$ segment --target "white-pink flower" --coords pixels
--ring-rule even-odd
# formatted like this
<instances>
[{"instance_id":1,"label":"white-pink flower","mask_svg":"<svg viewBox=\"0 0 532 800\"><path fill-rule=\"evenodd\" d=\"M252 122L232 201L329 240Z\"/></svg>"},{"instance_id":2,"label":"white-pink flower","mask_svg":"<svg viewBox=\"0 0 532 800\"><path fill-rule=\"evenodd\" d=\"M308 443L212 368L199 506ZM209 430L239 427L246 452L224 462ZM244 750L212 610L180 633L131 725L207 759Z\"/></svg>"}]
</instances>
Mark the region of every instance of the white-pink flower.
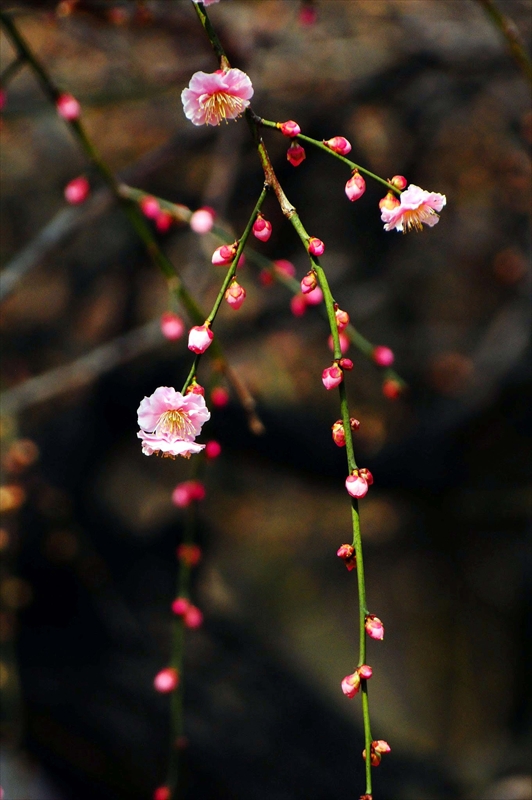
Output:
<instances>
[{"instance_id":1,"label":"white-pink flower","mask_svg":"<svg viewBox=\"0 0 532 800\"><path fill-rule=\"evenodd\" d=\"M400 194L400 204L392 208L381 207L381 220L385 223L384 228L387 232L393 230L408 232L413 229L421 231L423 223L430 227L434 226L439 220L438 214L446 204L446 195L428 192L411 183L408 188Z\"/></svg>"},{"instance_id":2,"label":"white-pink flower","mask_svg":"<svg viewBox=\"0 0 532 800\"><path fill-rule=\"evenodd\" d=\"M203 450L204 446L194 441L201 431L202 425L211 418L202 395L191 393L184 396L170 387L158 387L150 397L146 397L141 401L138 411L138 423L141 430L137 434L142 441L142 452L147 455L158 454L171 457L180 456L188 457Z\"/></svg>"},{"instance_id":3,"label":"white-pink flower","mask_svg":"<svg viewBox=\"0 0 532 800\"><path fill-rule=\"evenodd\" d=\"M234 119L241 115L248 106L254 91L249 77L241 70L234 68L227 70L219 70L213 73L205 73L201 71L194 73L189 83L189 87L183 90L181 96L185 115L195 125L207 124L212 126L217 125L223 120Z\"/></svg>"}]
</instances>

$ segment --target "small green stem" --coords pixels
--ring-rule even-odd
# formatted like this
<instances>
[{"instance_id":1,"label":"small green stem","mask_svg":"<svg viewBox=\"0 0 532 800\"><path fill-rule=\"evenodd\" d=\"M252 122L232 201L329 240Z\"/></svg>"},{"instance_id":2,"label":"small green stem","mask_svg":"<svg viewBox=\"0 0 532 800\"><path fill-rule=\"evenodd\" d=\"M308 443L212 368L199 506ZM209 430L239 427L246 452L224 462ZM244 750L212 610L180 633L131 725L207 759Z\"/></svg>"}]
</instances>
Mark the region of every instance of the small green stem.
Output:
<instances>
[{"instance_id":1,"label":"small green stem","mask_svg":"<svg viewBox=\"0 0 532 800\"><path fill-rule=\"evenodd\" d=\"M203 3L193 2L193 4L199 18L200 22L206 33L220 64L220 68L225 70L230 68L230 64L223 47L215 31L209 18Z\"/></svg>"}]
</instances>

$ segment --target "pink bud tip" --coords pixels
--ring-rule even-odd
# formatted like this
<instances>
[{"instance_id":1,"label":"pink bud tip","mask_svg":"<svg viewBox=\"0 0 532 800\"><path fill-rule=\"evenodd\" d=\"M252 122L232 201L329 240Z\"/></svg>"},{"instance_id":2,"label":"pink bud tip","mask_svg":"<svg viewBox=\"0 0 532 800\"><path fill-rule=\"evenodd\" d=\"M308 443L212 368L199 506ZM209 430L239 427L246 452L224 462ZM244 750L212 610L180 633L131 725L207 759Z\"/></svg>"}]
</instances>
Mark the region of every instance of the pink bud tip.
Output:
<instances>
[{"instance_id":1,"label":"pink bud tip","mask_svg":"<svg viewBox=\"0 0 532 800\"><path fill-rule=\"evenodd\" d=\"M373 615L367 615L365 623L365 629L367 634L372 638L378 640L382 640L384 636L384 627L382 621L377 617Z\"/></svg>"},{"instance_id":2,"label":"pink bud tip","mask_svg":"<svg viewBox=\"0 0 532 800\"><path fill-rule=\"evenodd\" d=\"M203 614L200 609L191 604L184 614L184 623L187 628L192 629L196 629L202 626L203 620Z\"/></svg>"},{"instance_id":3,"label":"pink bud tip","mask_svg":"<svg viewBox=\"0 0 532 800\"><path fill-rule=\"evenodd\" d=\"M155 220L157 230L163 233L167 232L171 227L173 223L174 219L172 215L169 211L162 209L158 214Z\"/></svg>"},{"instance_id":4,"label":"pink bud tip","mask_svg":"<svg viewBox=\"0 0 532 800\"><path fill-rule=\"evenodd\" d=\"M222 449L220 443L214 440L210 440L212 441L207 442L205 446L205 455L207 459L211 460L215 459L220 456Z\"/></svg>"},{"instance_id":5,"label":"pink bud tip","mask_svg":"<svg viewBox=\"0 0 532 800\"><path fill-rule=\"evenodd\" d=\"M320 287L318 285L316 288L309 292L305 296L305 300L308 305L319 305L323 300L323 293Z\"/></svg>"},{"instance_id":6,"label":"pink bud tip","mask_svg":"<svg viewBox=\"0 0 532 800\"><path fill-rule=\"evenodd\" d=\"M352 360L348 358L341 358L339 362L339 366L344 370L348 371L352 370L354 365Z\"/></svg>"},{"instance_id":7,"label":"pink bud tip","mask_svg":"<svg viewBox=\"0 0 532 800\"><path fill-rule=\"evenodd\" d=\"M294 137L300 134L301 132L300 126L294 120L290 120L283 123L278 123L278 127L284 135L290 137Z\"/></svg>"},{"instance_id":8,"label":"pink bud tip","mask_svg":"<svg viewBox=\"0 0 532 800\"><path fill-rule=\"evenodd\" d=\"M333 424L332 429L332 436L333 440L337 446L341 447L345 446L345 432L342 420L339 420ZM340 556L340 551L336 554Z\"/></svg>"},{"instance_id":9,"label":"pink bud tip","mask_svg":"<svg viewBox=\"0 0 532 800\"><path fill-rule=\"evenodd\" d=\"M335 364L323 370L322 377L322 381L326 389L330 390L339 386L343 379L343 372L339 366Z\"/></svg>"},{"instance_id":10,"label":"pink bud tip","mask_svg":"<svg viewBox=\"0 0 532 800\"><path fill-rule=\"evenodd\" d=\"M258 239L264 242L268 241L271 235L272 231L272 226L270 222L260 215L259 215L255 221L252 228L254 236Z\"/></svg>"},{"instance_id":11,"label":"pink bud tip","mask_svg":"<svg viewBox=\"0 0 532 800\"><path fill-rule=\"evenodd\" d=\"M200 395L204 397L205 395L205 388L201 385L194 379L194 380L189 386L186 391L186 394L196 394Z\"/></svg>"},{"instance_id":12,"label":"pink bud tip","mask_svg":"<svg viewBox=\"0 0 532 800\"><path fill-rule=\"evenodd\" d=\"M365 679L366 680L371 678L373 673L372 668L368 665L363 665L358 668L358 672L360 676L361 679Z\"/></svg>"},{"instance_id":13,"label":"pink bud tip","mask_svg":"<svg viewBox=\"0 0 532 800\"><path fill-rule=\"evenodd\" d=\"M229 265L233 260L235 256L238 244L234 243L230 245L223 245L217 248L214 252L211 260L213 265L220 266Z\"/></svg>"},{"instance_id":14,"label":"pink bud tip","mask_svg":"<svg viewBox=\"0 0 532 800\"><path fill-rule=\"evenodd\" d=\"M204 485L200 481L194 480L188 480L177 485L172 494L172 500L173 504L180 508L188 507L192 502L204 500L206 493Z\"/></svg>"},{"instance_id":15,"label":"pink bud tip","mask_svg":"<svg viewBox=\"0 0 532 800\"><path fill-rule=\"evenodd\" d=\"M238 310L242 305L246 297L246 292L244 288L235 281L234 281L226 291L224 295L227 302L234 310Z\"/></svg>"},{"instance_id":16,"label":"pink bud tip","mask_svg":"<svg viewBox=\"0 0 532 800\"><path fill-rule=\"evenodd\" d=\"M339 331L341 331L345 329L349 323L350 319L348 313L340 309L336 309L335 314L336 321Z\"/></svg>"},{"instance_id":17,"label":"pink bud tip","mask_svg":"<svg viewBox=\"0 0 532 800\"><path fill-rule=\"evenodd\" d=\"M382 389L384 396L391 400L395 400L398 399L402 391L401 386L396 380L392 379L388 379L383 382Z\"/></svg>"},{"instance_id":18,"label":"pink bud tip","mask_svg":"<svg viewBox=\"0 0 532 800\"><path fill-rule=\"evenodd\" d=\"M64 190L64 194L66 201L70 204L80 204L84 202L90 191L90 185L88 181L85 177L81 176L74 179L67 184Z\"/></svg>"},{"instance_id":19,"label":"pink bud tip","mask_svg":"<svg viewBox=\"0 0 532 800\"><path fill-rule=\"evenodd\" d=\"M177 556L179 560L188 566L193 567L198 565L201 559L201 550L199 546L195 544L187 544L183 543L177 547Z\"/></svg>"},{"instance_id":20,"label":"pink bud tip","mask_svg":"<svg viewBox=\"0 0 532 800\"><path fill-rule=\"evenodd\" d=\"M300 284L302 293L307 294L311 292L316 288L317 284L317 277L315 272L311 269L302 279Z\"/></svg>"},{"instance_id":21,"label":"pink bud tip","mask_svg":"<svg viewBox=\"0 0 532 800\"><path fill-rule=\"evenodd\" d=\"M384 740L376 740L372 742L372 747L374 751L380 754L383 754L391 752L391 748L388 743Z\"/></svg>"},{"instance_id":22,"label":"pink bud tip","mask_svg":"<svg viewBox=\"0 0 532 800\"><path fill-rule=\"evenodd\" d=\"M211 394L211 401L213 406L218 407L223 407L227 405L229 401L229 393L224 387L218 386L212 389Z\"/></svg>"},{"instance_id":23,"label":"pink bud tip","mask_svg":"<svg viewBox=\"0 0 532 800\"><path fill-rule=\"evenodd\" d=\"M59 115L64 119L68 121L73 121L78 119L81 113L81 108L79 103L73 95L65 93L59 96L56 101L56 109Z\"/></svg>"},{"instance_id":24,"label":"pink bud tip","mask_svg":"<svg viewBox=\"0 0 532 800\"><path fill-rule=\"evenodd\" d=\"M173 602L171 608L173 613L179 616L183 616L191 605L188 599L184 597L177 597Z\"/></svg>"},{"instance_id":25,"label":"pink bud tip","mask_svg":"<svg viewBox=\"0 0 532 800\"><path fill-rule=\"evenodd\" d=\"M356 170L347 182L345 186L345 192L349 200L354 202L360 198L364 193L366 189L366 184L364 178Z\"/></svg>"},{"instance_id":26,"label":"pink bud tip","mask_svg":"<svg viewBox=\"0 0 532 800\"><path fill-rule=\"evenodd\" d=\"M211 231L214 224L214 213L212 209L208 207L203 207L194 212L191 217L189 223L192 230L198 234L205 234Z\"/></svg>"},{"instance_id":27,"label":"pink bud tip","mask_svg":"<svg viewBox=\"0 0 532 800\"><path fill-rule=\"evenodd\" d=\"M350 142L345 138L341 136L336 136L324 142L331 150L341 155L346 155L350 152L352 148Z\"/></svg>"},{"instance_id":28,"label":"pink bud tip","mask_svg":"<svg viewBox=\"0 0 532 800\"><path fill-rule=\"evenodd\" d=\"M274 261L275 270L280 274L286 277L294 277L296 273L296 269L294 265L290 261L283 259L278 260Z\"/></svg>"},{"instance_id":29,"label":"pink bud tip","mask_svg":"<svg viewBox=\"0 0 532 800\"><path fill-rule=\"evenodd\" d=\"M287 154L287 160L295 167L299 166L306 158L306 154L304 148L294 140L288 149Z\"/></svg>"},{"instance_id":30,"label":"pink bud tip","mask_svg":"<svg viewBox=\"0 0 532 800\"><path fill-rule=\"evenodd\" d=\"M381 210L384 209L391 210L395 208L400 205L400 202L396 195L392 192L388 192L386 196L379 201L379 207Z\"/></svg>"},{"instance_id":31,"label":"pink bud tip","mask_svg":"<svg viewBox=\"0 0 532 800\"><path fill-rule=\"evenodd\" d=\"M390 181L391 184L398 189L401 190L405 189L408 183L405 177L401 175L395 175Z\"/></svg>"},{"instance_id":32,"label":"pink bud tip","mask_svg":"<svg viewBox=\"0 0 532 800\"><path fill-rule=\"evenodd\" d=\"M170 800L171 796L171 791L169 787L165 786L161 786L156 789L153 795L153 800Z\"/></svg>"},{"instance_id":33,"label":"pink bud tip","mask_svg":"<svg viewBox=\"0 0 532 800\"><path fill-rule=\"evenodd\" d=\"M356 558L355 551L352 545L344 544L339 548L337 552L337 556L341 558L344 562L348 570L351 571L356 568Z\"/></svg>"},{"instance_id":34,"label":"pink bud tip","mask_svg":"<svg viewBox=\"0 0 532 800\"><path fill-rule=\"evenodd\" d=\"M177 687L179 683L179 676L178 671L174 668L165 668L157 674L154 680L154 686L156 690L161 693L168 693L174 691Z\"/></svg>"},{"instance_id":35,"label":"pink bud tip","mask_svg":"<svg viewBox=\"0 0 532 800\"><path fill-rule=\"evenodd\" d=\"M355 672L347 676L342 680L341 684L342 692L349 698L353 698L358 692L360 688L360 677L357 670Z\"/></svg>"},{"instance_id":36,"label":"pink bud tip","mask_svg":"<svg viewBox=\"0 0 532 800\"><path fill-rule=\"evenodd\" d=\"M301 294L297 294L292 297L290 303L290 307L292 312L294 316L298 317L303 316L305 312L307 307L307 296Z\"/></svg>"},{"instance_id":37,"label":"pink bud tip","mask_svg":"<svg viewBox=\"0 0 532 800\"><path fill-rule=\"evenodd\" d=\"M160 210L159 204L156 198L152 196L144 196L139 203L140 208L142 212L146 217L151 219L155 219L159 216Z\"/></svg>"},{"instance_id":38,"label":"pink bud tip","mask_svg":"<svg viewBox=\"0 0 532 800\"><path fill-rule=\"evenodd\" d=\"M175 341L182 337L185 331L185 325L182 319L177 315L171 312L165 312L161 315L160 324L162 333L168 340Z\"/></svg>"},{"instance_id":39,"label":"pink bud tip","mask_svg":"<svg viewBox=\"0 0 532 800\"><path fill-rule=\"evenodd\" d=\"M350 340L345 334L341 333L339 334L340 350L342 355L347 351L350 345ZM334 340L331 334L328 338L328 345L330 350L334 352Z\"/></svg>"},{"instance_id":40,"label":"pink bud tip","mask_svg":"<svg viewBox=\"0 0 532 800\"><path fill-rule=\"evenodd\" d=\"M366 480L356 475L350 475L346 478L345 485L347 490L350 495L355 498L362 498L368 493L368 484Z\"/></svg>"},{"instance_id":41,"label":"pink bud tip","mask_svg":"<svg viewBox=\"0 0 532 800\"><path fill-rule=\"evenodd\" d=\"M369 484L367 485L372 485L374 481L373 476L369 469L365 468L362 468L358 470L359 476L365 480Z\"/></svg>"},{"instance_id":42,"label":"pink bud tip","mask_svg":"<svg viewBox=\"0 0 532 800\"><path fill-rule=\"evenodd\" d=\"M377 346L373 349L372 356L374 362L378 365L382 367L389 367L393 364L394 360L394 355L393 351L389 348L384 346Z\"/></svg>"},{"instance_id":43,"label":"pink bud tip","mask_svg":"<svg viewBox=\"0 0 532 800\"><path fill-rule=\"evenodd\" d=\"M310 237L308 244L308 252L315 256L321 256L325 250L325 246L323 242L319 239L315 237Z\"/></svg>"},{"instance_id":44,"label":"pink bud tip","mask_svg":"<svg viewBox=\"0 0 532 800\"><path fill-rule=\"evenodd\" d=\"M208 325L205 324L201 326L195 326L189 331L188 348L196 354L201 354L209 347L213 340L214 336Z\"/></svg>"}]
</instances>

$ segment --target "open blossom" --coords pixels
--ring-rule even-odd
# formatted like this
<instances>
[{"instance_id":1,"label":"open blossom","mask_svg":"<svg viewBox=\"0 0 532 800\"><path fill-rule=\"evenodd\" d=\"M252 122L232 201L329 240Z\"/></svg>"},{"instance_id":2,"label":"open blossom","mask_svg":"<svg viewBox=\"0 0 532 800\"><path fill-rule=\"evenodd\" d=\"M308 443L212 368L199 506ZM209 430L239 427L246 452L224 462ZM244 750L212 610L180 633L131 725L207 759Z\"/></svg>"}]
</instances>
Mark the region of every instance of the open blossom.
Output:
<instances>
[{"instance_id":1,"label":"open blossom","mask_svg":"<svg viewBox=\"0 0 532 800\"><path fill-rule=\"evenodd\" d=\"M446 195L428 192L411 183L407 189L401 193L399 205L392 208L381 207L381 219L385 224L383 228L387 231L395 230L406 232L413 230L421 231L423 223L430 227L434 226L439 220L438 214L446 204Z\"/></svg>"},{"instance_id":2,"label":"open blossom","mask_svg":"<svg viewBox=\"0 0 532 800\"><path fill-rule=\"evenodd\" d=\"M205 446L194 441L201 431L202 425L211 418L202 395L192 393L184 396L170 387L158 387L150 397L146 397L141 401L138 411L138 423L141 430L137 434L142 441L142 450L145 455L159 454L172 457L180 455L186 457L201 451Z\"/></svg>"},{"instance_id":3,"label":"open blossom","mask_svg":"<svg viewBox=\"0 0 532 800\"><path fill-rule=\"evenodd\" d=\"M223 120L234 119L241 115L248 106L254 91L249 77L241 70L235 68L227 70L219 70L213 73L206 73L201 71L194 73L189 83L189 87L183 90L181 96L185 115L195 125L207 124L213 126L217 125Z\"/></svg>"}]
</instances>

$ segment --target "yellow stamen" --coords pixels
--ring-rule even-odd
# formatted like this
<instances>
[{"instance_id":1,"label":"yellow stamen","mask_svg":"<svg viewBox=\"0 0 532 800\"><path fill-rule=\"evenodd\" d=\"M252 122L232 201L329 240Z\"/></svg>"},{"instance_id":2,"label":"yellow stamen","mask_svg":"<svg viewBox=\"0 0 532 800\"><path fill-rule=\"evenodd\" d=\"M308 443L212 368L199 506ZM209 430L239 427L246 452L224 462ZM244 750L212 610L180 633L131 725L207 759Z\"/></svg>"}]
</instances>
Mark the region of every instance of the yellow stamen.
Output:
<instances>
[{"instance_id":1,"label":"yellow stamen","mask_svg":"<svg viewBox=\"0 0 532 800\"><path fill-rule=\"evenodd\" d=\"M236 116L242 114L246 107L244 102L241 98L222 92L216 92L208 97L200 103L205 112L205 120L207 124L219 124L222 118L226 120L228 111L231 112L231 119Z\"/></svg>"},{"instance_id":2,"label":"yellow stamen","mask_svg":"<svg viewBox=\"0 0 532 800\"><path fill-rule=\"evenodd\" d=\"M171 438L184 440L187 436L196 437L195 429L186 412L179 410L170 410L162 414L156 427L155 432L160 435L169 435Z\"/></svg>"},{"instance_id":3,"label":"yellow stamen","mask_svg":"<svg viewBox=\"0 0 532 800\"><path fill-rule=\"evenodd\" d=\"M408 210L403 213L403 233L406 233L412 230L421 231L424 229L422 223L432 216L438 216L434 210L428 206L421 205L418 209L412 210Z\"/></svg>"}]
</instances>

